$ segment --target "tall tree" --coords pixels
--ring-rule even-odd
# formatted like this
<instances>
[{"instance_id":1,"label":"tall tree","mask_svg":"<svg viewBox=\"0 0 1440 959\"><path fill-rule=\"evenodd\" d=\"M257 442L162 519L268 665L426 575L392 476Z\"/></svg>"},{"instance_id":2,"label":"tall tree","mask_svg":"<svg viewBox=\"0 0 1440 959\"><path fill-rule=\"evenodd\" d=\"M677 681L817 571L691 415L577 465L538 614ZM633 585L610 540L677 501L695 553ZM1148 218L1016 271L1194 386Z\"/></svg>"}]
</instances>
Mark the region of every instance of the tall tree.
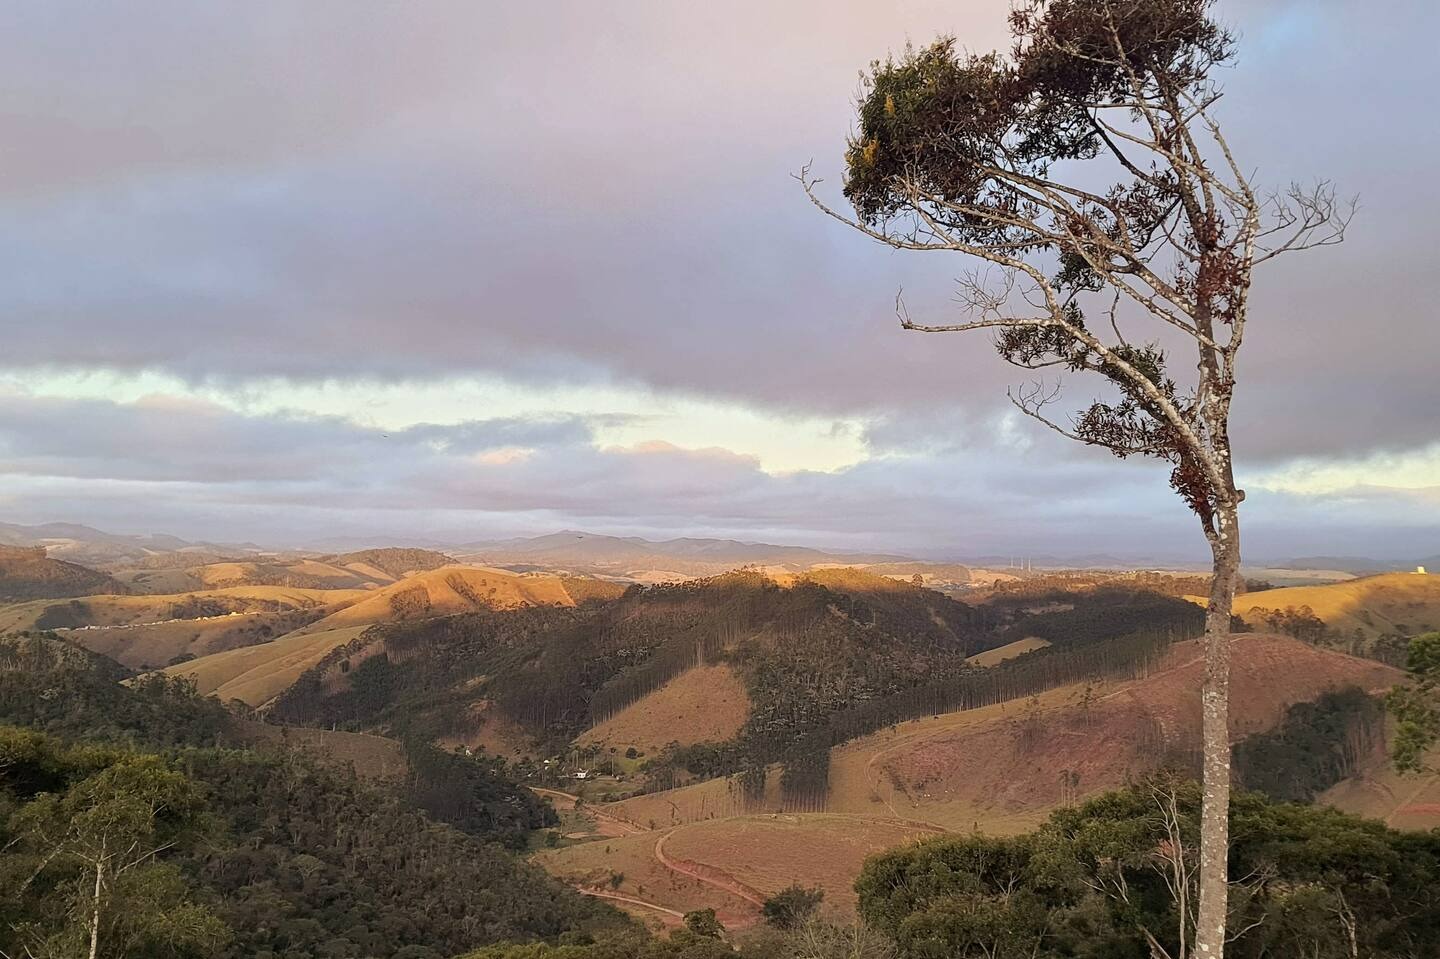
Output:
<instances>
[{"instance_id":1,"label":"tall tree","mask_svg":"<svg viewBox=\"0 0 1440 959\"><path fill-rule=\"evenodd\" d=\"M1396 767L1402 772L1417 773L1426 770L1426 755L1440 737L1440 632L1432 632L1413 638L1409 643L1407 661L1410 684L1397 687L1390 692L1387 703L1397 722L1393 756Z\"/></svg>"},{"instance_id":2,"label":"tall tree","mask_svg":"<svg viewBox=\"0 0 1440 959\"><path fill-rule=\"evenodd\" d=\"M1046 409L1060 398L1060 383L1036 382L1008 393L1019 410L1069 438L1108 449L1119 457L1150 456L1170 464L1170 484L1196 516L1213 553L1213 576L1207 610L1203 716L1205 813L1202 818L1200 898L1193 953L1215 959L1225 951L1230 753L1228 730L1229 629L1240 558L1239 508L1245 497L1234 480L1229 424L1254 268L1287 252L1338 243L1353 212L1326 182L1264 195L1253 186L1213 116L1220 94L1210 74L1234 55L1233 37L1211 17L1212 0L1022 0L1010 13L1013 46L1009 54L961 55L950 38L871 66L858 110L858 130L848 146L844 190L855 214L840 213L820 198L807 168L799 176L810 198L826 213L894 249L951 251L976 260L976 268L959 281L965 316L955 323L916 323L897 296L897 312L903 329L931 333L990 330L1001 358L1022 369L1095 374L1110 390L1062 425ZM1168 362L1177 350L1194 353L1194 376L1178 374Z\"/></svg>"}]
</instances>

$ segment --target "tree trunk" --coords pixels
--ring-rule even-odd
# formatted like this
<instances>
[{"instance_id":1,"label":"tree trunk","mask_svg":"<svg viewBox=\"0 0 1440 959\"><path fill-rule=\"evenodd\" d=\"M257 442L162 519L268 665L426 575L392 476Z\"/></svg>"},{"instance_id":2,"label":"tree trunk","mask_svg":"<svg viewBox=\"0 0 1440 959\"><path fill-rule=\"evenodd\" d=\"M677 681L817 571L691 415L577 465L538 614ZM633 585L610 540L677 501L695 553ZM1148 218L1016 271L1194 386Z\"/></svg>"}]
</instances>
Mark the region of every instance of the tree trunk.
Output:
<instances>
[{"instance_id":1,"label":"tree trunk","mask_svg":"<svg viewBox=\"0 0 1440 959\"><path fill-rule=\"evenodd\" d=\"M105 857L104 851L105 847L102 842L101 855L96 859L95 867L94 899L90 925L89 959L97 959L99 945Z\"/></svg>"},{"instance_id":2,"label":"tree trunk","mask_svg":"<svg viewBox=\"0 0 1440 959\"><path fill-rule=\"evenodd\" d=\"M1229 810L1231 787L1231 754L1228 715L1231 617L1240 557L1238 514L1236 508L1230 505L1216 512L1216 536L1212 542L1213 578L1206 616L1205 645L1205 674L1202 692L1203 790L1200 844L1199 901L1194 954L1202 959L1222 959L1225 947L1228 898Z\"/></svg>"}]
</instances>

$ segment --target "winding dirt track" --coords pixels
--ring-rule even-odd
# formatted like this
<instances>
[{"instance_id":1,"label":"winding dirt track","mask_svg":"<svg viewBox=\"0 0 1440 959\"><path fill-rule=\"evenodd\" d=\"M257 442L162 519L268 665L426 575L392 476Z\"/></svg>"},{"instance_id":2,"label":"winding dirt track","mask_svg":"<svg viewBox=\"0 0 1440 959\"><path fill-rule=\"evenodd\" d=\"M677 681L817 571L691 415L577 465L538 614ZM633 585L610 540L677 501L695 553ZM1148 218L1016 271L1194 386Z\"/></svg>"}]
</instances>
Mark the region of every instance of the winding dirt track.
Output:
<instances>
[{"instance_id":1,"label":"winding dirt track","mask_svg":"<svg viewBox=\"0 0 1440 959\"><path fill-rule=\"evenodd\" d=\"M581 885L573 887L583 895L625 903L654 911L683 922L684 916L682 912L634 897L621 894L607 890L597 889Z\"/></svg>"},{"instance_id":2,"label":"winding dirt track","mask_svg":"<svg viewBox=\"0 0 1440 959\"><path fill-rule=\"evenodd\" d=\"M586 814L611 825L614 831L605 835L621 837L649 831L635 822L602 810L593 804L586 804ZM538 795L548 798L568 809L577 809L580 799L573 794L547 788L531 786L530 790Z\"/></svg>"},{"instance_id":3,"label":"winding dirt track","mask_svg":"<svg viewBox=\"0 0 1440 959\"><path fill-rule=\"evenodd\" d=\"M763 894L736 879L717 867L670 858L664 851L664 843L672 833L666 832L657 839L654 848L654 858L668 870L693 879L749 902L757 908L763 907L766 900Z\"/></svg>"}]
</instances>

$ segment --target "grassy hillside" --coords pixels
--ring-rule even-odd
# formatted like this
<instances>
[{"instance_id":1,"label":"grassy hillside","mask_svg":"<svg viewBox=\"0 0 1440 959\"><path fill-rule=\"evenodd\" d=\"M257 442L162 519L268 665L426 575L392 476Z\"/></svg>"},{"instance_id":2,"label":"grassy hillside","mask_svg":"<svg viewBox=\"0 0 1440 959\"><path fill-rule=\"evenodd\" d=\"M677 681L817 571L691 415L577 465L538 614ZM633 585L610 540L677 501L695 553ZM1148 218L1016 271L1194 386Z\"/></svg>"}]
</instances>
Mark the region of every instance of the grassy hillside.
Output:
<instances>
[{"instance_id":1,"label":"grassy hillside","mask_svg":"<svg viewBox=\"0 0 1440 959\"><path fill-rule=\"evenodd\" d=\"M194 619L240 613L319 608L352 602L366 595L365 590L336 590L267 586L244 586L164 595L92 595L60 601L41 600L0 607L0 633L32 629L81 629L87 627L131 626L180 619Z\"/></svg>"},{"instance_id":2,"label":"grassy hillside","mask_svg":"<svg viewBox=\"0 0 1440 959\"><path fill-rule=\"evenodd\" d=\"M180 619L148 624L88 628L67 632L73 639L134 669L151 669L224 651L266 643L305 625L324 615L326 607L309 609L289 609L262 612L236 613L193 619Z\"/></svg>"},{"instance_id":3,"label":"grassy hillside","mask_svg":"<svg viewBox=\"0 0 1440 959\"><path fill-rule=\"evenodd\" d=\"M1203 665L1198 643L1182 643L1140 679L1063 686L1033 697L902 724L835 750L828 810L919 818L959 830L979 821L1000 828L1028 828L1060 803L1120 786L1128 779L1164 763L1192 766L1198 748L1200 675ZM1316 699L1328 690L1354 685L1370 691L1387 688L1400 678L1400 672L1381 664L1316 648L1287 637L1243 633L1233 638L1232 733L1237 739L1278 725L1291 705Z\"/></svg>"},{"instance_id":4,"label":"grassy hillside","mask_svg":"<svg viewBox=\"0 0 1440 959\"><path fill-rule=\"evenodd\" d=\"M683 745L730 740L742 730L750 712L750 701L743 681L728 664L703 665L688 670L656 690L647 694L583 733L576 741L583 746L592 743L624 749L631 746L651 753L672 742Z\"/></svg>"},{"instance_id":5,"label":"grassy hillside","mask_svg":"<svg viewBox=\"0 0 1440 959\"><path fill-rule=\"evenodd\" d=\"M1351 652L1379 657L1388 662L1402 662L1406 638L1440 628L1440 575L1420 575L1412 573L1390 573L1323 585L1287 587L1237 596L1234 612L1259 629L1267 626L1269 613L1308 609L1325 624L1325 642Z\"/></svg>"},{"instance_id":6,"label":"grassy hillside","mask_svg":"<svg viewBox=\"0 0 1440 959\"><path fill-rule=\"evenodd\" d=\"M309 627L307 631L316 632L360 624L416 620L483 609L509 609L541 605L574 606L577 602L567 590L564 579L550 576L523 576L496 570L459 566L447 566L414 575L377 591ZM613 587L617 595L621 588Z\"/></svg>"},{"instance_id":7,"label":"grassy hillside","mask_svg":"<svg viewBox=\"0 0 1440 959\"><path fill-rule=\"evenodd\" d=\"M191 680L202 695L214 695L223 700L238 699L252 706L261 706L276 697L333 650L359 637L368 627L362 624L317 632L301 632L285 636L270 642L217 653L166 668L165 673Z\"/></svg>"}]
</instances>

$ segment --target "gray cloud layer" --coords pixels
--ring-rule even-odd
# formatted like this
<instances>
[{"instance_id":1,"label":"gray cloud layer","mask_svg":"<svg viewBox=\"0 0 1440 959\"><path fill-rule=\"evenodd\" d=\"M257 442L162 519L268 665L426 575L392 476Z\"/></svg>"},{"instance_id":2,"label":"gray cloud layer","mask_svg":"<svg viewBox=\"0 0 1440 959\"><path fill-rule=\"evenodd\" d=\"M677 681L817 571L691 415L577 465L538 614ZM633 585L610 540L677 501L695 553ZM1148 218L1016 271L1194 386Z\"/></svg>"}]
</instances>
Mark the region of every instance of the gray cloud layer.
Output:
<instances>
[{"instance_id":1,"label":"gray cloud layer","mask_svg":"<svg viewBox=\"0 0 1440 959\"><path fill-rule=\"evenodd\" d=\"M214 409L13 403L0 416L12 475L330 489L349 509L375 508L365 497L411 489L427 509L474 509L517 516L548 510L620 524L662 523L920 537L935 524L910 495L971 525L982 514L1031 517L1018 535L1079 527L1098 510L1140 530L1153 520L1127 511L1136 472L1099 458L1046 447L1054 488L1037 488L1012 451L985 446L985 428L1008 377L982 342L904 337L889 318L894 289L903 284L916 311L943 315L959 263L896 255L848 234L809 209L788 174L814 156L819 171L837 173L858 67L907 41L951 31L977 50L1004 43L1002 1L888 3L378 4L247 2L11 5L0 18L0 134L7 145L0 187L0 316L6 317L6 364L162 369L197 378L376 376L403 378L482 370L533 381L629 382L785 410L872 417L876 449L929 450L920 461L870 463L835 477L762 478L752 462L716 454L598 452L581 421L478 425L385 438L334 421L248 420ZM1363 199L1350 243L1275 268L1259 286L1236 435L1252 463L1410 449L1440 441L1433 359L1440 354L1436 271L1428 227L1440 213L1440 193L1426 187L1439 152L1428 100L1436 5L1420 0L1387 4L1235 0L1223 8L1245 39L1222 113L1242 154L1264 183L1329 176ZM543 451L500 484L462 459L509 429ZM804 498L854 519L839 529L787 517ZM1351 503L1380 529L1408 500ZM1174 509L1146 475L1156 509Z\"/></svg>"}]
</instances>

